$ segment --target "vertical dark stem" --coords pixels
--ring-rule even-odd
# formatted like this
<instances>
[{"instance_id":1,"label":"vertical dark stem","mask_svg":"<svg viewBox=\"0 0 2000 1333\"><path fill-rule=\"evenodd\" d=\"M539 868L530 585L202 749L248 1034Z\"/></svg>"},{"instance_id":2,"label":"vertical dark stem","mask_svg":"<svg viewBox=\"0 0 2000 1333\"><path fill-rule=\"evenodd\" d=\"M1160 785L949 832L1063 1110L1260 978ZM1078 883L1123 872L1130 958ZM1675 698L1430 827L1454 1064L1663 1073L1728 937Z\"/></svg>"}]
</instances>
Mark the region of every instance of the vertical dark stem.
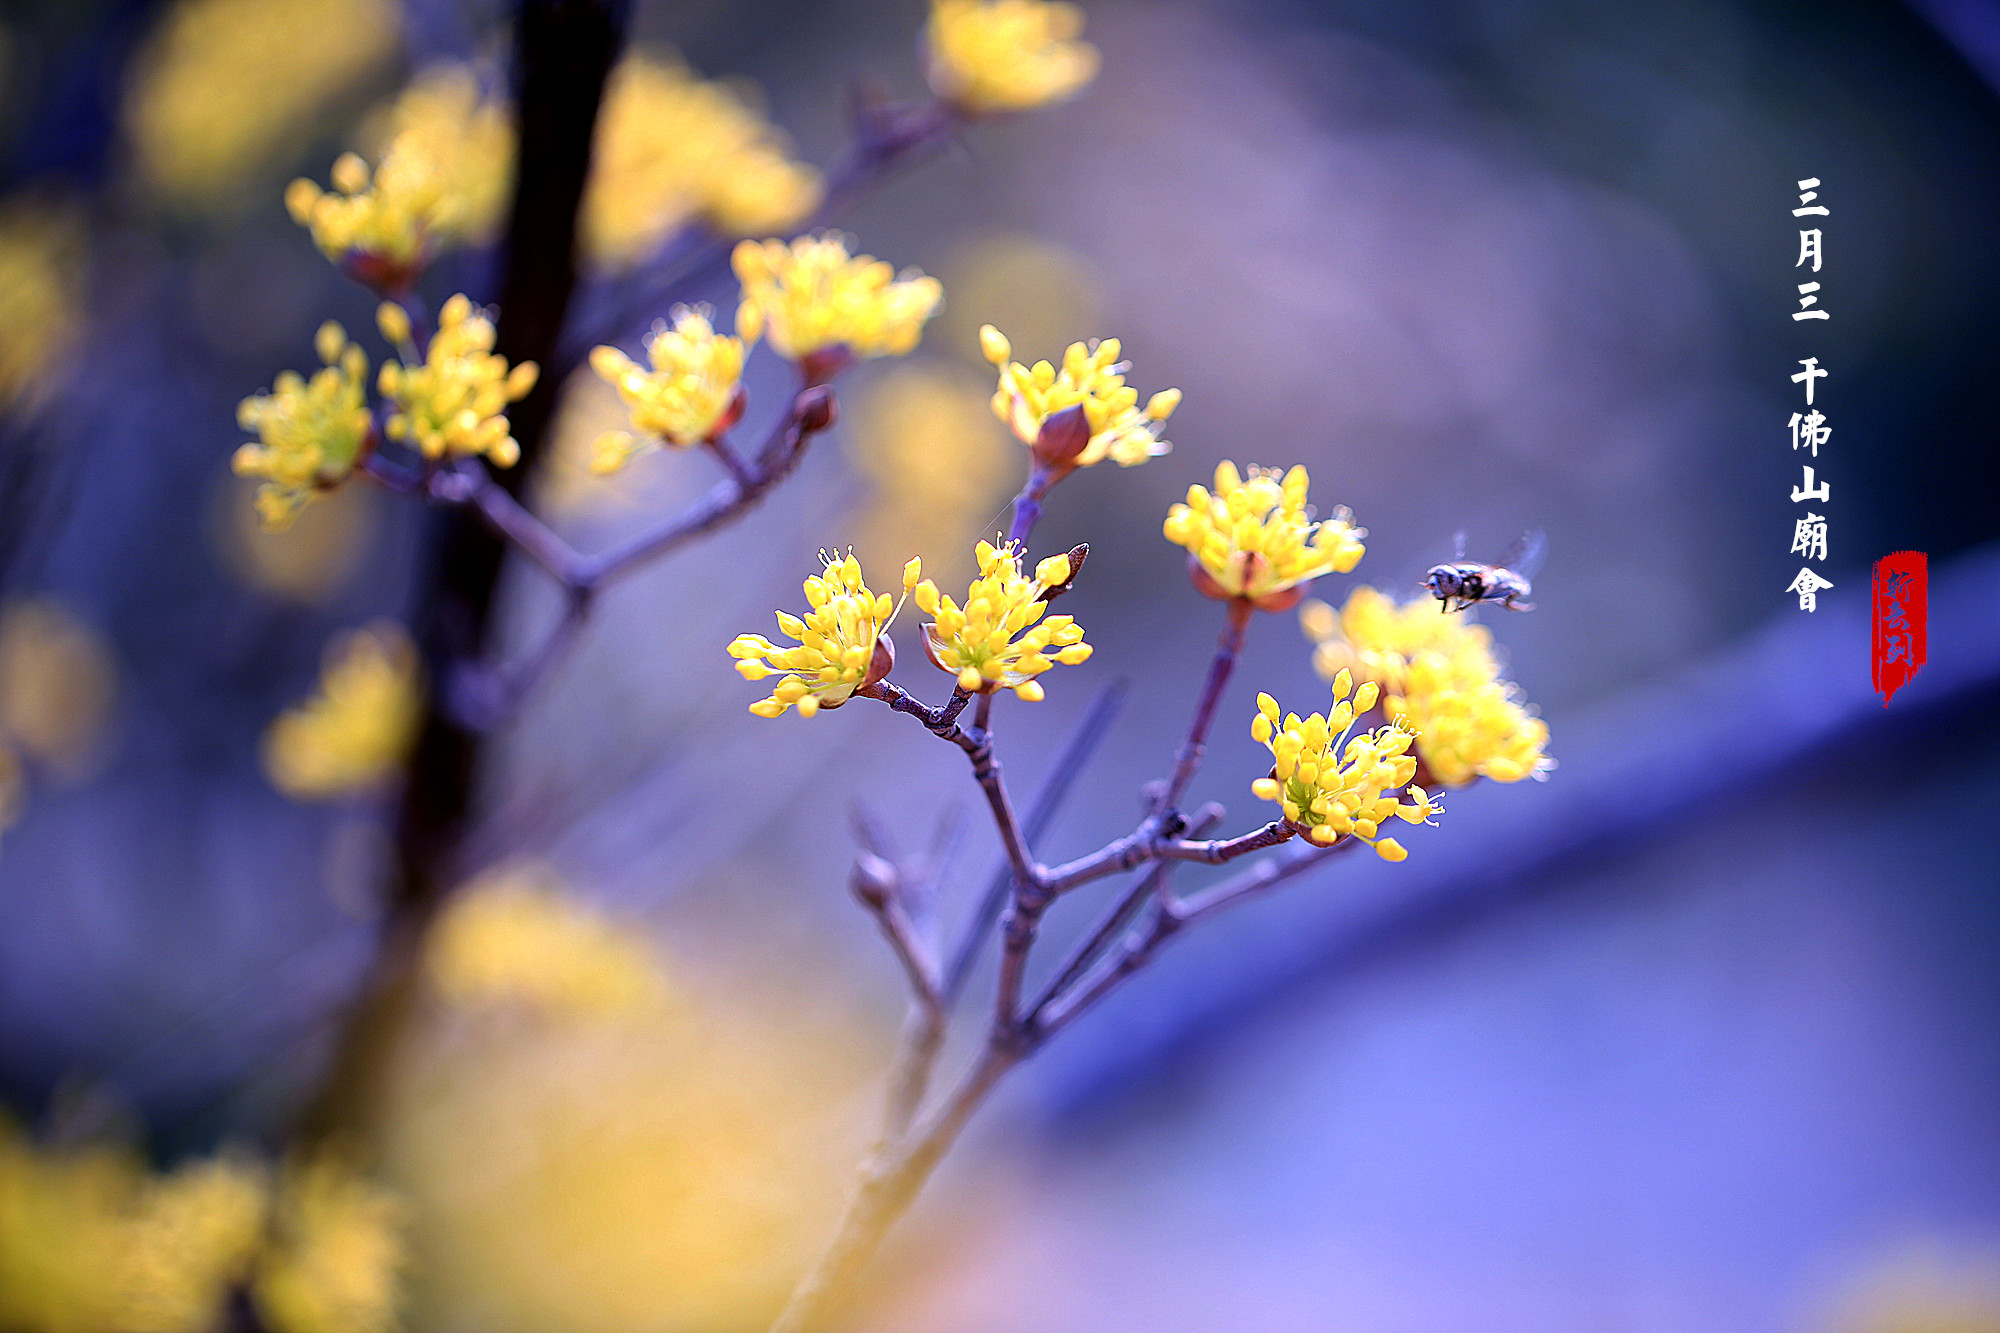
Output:
<instances>
[{"instance_id":1,"label":"vertical dark stem","mask_svg":"<svg viewBox=\"0 0 2000 1333\"><path fill-rule=\"evenodd\" d=\"M622 43L627 16L626 0L523 0L516 15L515 54L519 147L500 286L496 349L512 363L549 359L576 281L576 226L605 81ZM471 802L478 736L454 722L445 709L432 708L425 719L413 756L398 836L402 900L439 894ZM418 632L436 686L453 663L486 646L505 545L469 513L442 510L433 518L431 598L418 615ZM544 437L560 384L546 375L508 415L522 454L516 466L498 473L498 485L517 496L544 451Z\"/></svg>"},{"instance_id":2,"label":"vertical dark stem","mask_svg":"<svg viewBox=\"0 0 2000 1333\"><path fill-rule=\"evenodd\" d=\"M368 1094L369 1070L407 1001L419 943L436 904L462 868L454 863L473 801L479 734L455 719L439 698L457 664L486 650L505 545L470 509L433 509L416 584L423 591L411 618L434 693L409 761L397 826L395 879L390 887L383 946L341 1035L319 1099L307 1112L308 1129L327 1129L343 1121ZM575 235L604 82L624 40L627 0L523 0L516 17L515 64L519 136L518 164L504 252L496 348L512 362L549 360L576 281ZM544 451L544 436L560 384L546 375L508 415L522 458L499 476L499 484L516 495Z\"/></svg>"}]
</instances>

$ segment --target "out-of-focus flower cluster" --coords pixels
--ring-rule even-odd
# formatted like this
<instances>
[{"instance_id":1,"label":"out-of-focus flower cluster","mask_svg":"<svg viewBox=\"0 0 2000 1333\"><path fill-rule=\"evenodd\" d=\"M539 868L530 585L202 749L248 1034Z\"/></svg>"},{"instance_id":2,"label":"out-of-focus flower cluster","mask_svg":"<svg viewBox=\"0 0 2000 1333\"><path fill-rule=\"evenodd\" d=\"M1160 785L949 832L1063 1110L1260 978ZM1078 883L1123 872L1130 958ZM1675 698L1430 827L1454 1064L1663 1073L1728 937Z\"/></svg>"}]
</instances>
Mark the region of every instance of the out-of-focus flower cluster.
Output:
<instances>
[{"instance_id":1,"label":"out-of-focus flower cluster","mask_svg":"<svg viewBox=\"0 0 2000 1333\"><path fill-rule=\"evenodd\" d=\"M731 425L744 406L740 384L747 339L717 333L709 309L681 307L672 310L673 325L657 324L647 342L648 365L642 366L614 347L600 345L591 352L591 368L618 391L640 436L624 431L606 432L594 447L593 470L603 475L615 472L640 451L663 444L681 449L706 441Z\"/></svg>"},{"instance_id":2,"label":"out-of-focus flower cluster","mask_svg":"<svg viewBox=\"0 0 2000 1333\"><path fill-rule=\"evenodd\" d=\"M1039 701L1045 692L1036 678L1057 664L1074 665L1086 661L1093 651L1071 615L1045 616L1051 592L1068 587L1077 572L1078 559L1069 555L1051 556L1039 563L1032 579L1022 574L1022 553L1012 542L998 546L981 540L974 549L978 570L962 606L928 580L916 584L912 593L920 608L933 619L923 628L926 653L936 666L954 675L958 689L982 694L1008 688L1025 701Z\"/></svg>"},{"instance_id":3,"label":"out-of-focus flower cluster","mask_svg":"<svg viewBox=\"0 0 2000 1333\"><path fill-rule=\"evenodd\" d=\"M1408 752L1416 737L1408 727L1396 722L1347 738L1355 719L1374 707L1378 690L1372 681L1355 690L1351 676L1344 672L1333 682L1333 704L1327 714L1281 715L1279 705L1269 694L1259 693L1251 736L1272 751L1273 773L1252 783L1255 796L1280 804L1285 820L1302 830L1315 843L1328 846L1346 835L1368 841L1385 860L1400 861L1408 854L1394 838L1378 836L1380 825L1394 817L1412 824L1423 824L1441 809L1411 782L1418 763ZM1397 799L1407 787L1407 801Z\"/></svg>"},{"instance_id":4,"label":"out-of-focus flower cluster","mask_svg":"<svg viewBox=\"0 0 2000 1333\"><path fill-rule=\"evenodd\" d=\"M980 328L981 351L999 370L998 386L992 402L993 412L1032 450L1039 465L1063 470L1096 464L1107 457L1127 468L1169 451L1170 445L1160 437L1161 429L1182 398L1178 388L1159 391L1140 410L1137 392L1125 384L1124 375L1130 364L1118 361L1122 346L1116 338L1068 346L1060 370L1045 360L1030 367L1009 360L1013 352L1009 340L990 324ZM1078 408L1082 421L1063 414Z\"/></svg>"},{"instance_id":5,"label":"out-of-focus flower cluster","mask_svg":"<svg viewBox=\"0 0 2000 1333\"><path fill-rule=\"evenodd\" d=\"M1084 25L1082 11L1074 4L1034 0L934 0L925 33L926 75L932 91L967 114L980 115L1024 110L1072 97L1094 77L1100 64L1097 50L1079 39Z\"/></svg>"},{"instance_id":6,"label":"out-of-focus flower cluster","mask_svg":"<svg viewBox=\"0 0 2000 1333\"><path fill-rule=\"evenodd\" d=\"M398 1327L398 1302L404 1251L405 1208L401 1200L331 1156L320 1156L287 1164L273 1198L267 1239L252 1289L259 1310L278 1333L390 1333Z\"/></svg>"},{"instance_id":7,"label":"out-of-focus flower cluster","mask_svg":"<svg viewBox=\"0 0 2000 1333\"><path fill-rule=\"evenodd\" d=\"M83 292L83 263L80 243L81 221L69 209L31 197L17 197L0 204L0 412L37 404L46 399L52 383L79 331Z\"/></svg>"},{"instance_id":8,"label":"out-of-focus flower cluster","mask_svg":"<svg viewBox=\"0 0 2000 1333\"><path fill-rule=\"evenodd\" d=\"M420 1007L388 1077L381 1132L387 1176L410 1205L423 1260L417 1278L428 1323L505 1332L632 1333L663 1329L761 1328L834 1219L862 1138L865 1074L874 1054L869 1033L799 1006L796 995L727 970L704 948L702 973L669 969L659 944L631 919L592 907L543 870L511 867L460 890L428 949Z\"/></svg>"},{"instance_id":9,"label":"out-of-focus flower cluster","mask_svg":"<svg viewBox=\"0 0 2000 1333\"><path fill-rule=\"evenodd\" d=\"M421 696L415 648L400 628L384 621L338 640L329 649L319 693L276 719L264 737L264 765L274 785L296 800L326 799L365 791L376 786L399 765L416 733Z\"/></svg>"},{"instance_id":10,"label":"out-of-focus flower cluster","mask_svg":"<svg viewBox=\"0 0 2000 1333\"><path fill-rule=\"evenodd\" d=\"M108 645L63 605L47 597L15 601L0 609L0 830L17 818L26 793L28 762L45 766L60 778L78 777L100 750L117 676Z\"/></svg>"},{"instance_id":11,"label":"out-of-focus flower cluster","mask_svg":"<svg viewBox=\"0 0 2000 1333\"><path fill-rule=\"evenodd\" d=\"M385 362L378 377L378 390L394 405L384 430L389 439L411 444L426 459L484 455L501 468L511 466L520 458L519 445L510 433L505 407L527 395L537 379L538 367L533 361L511 366L493 350L497 331L491 318L460 293L447 300L440 313L439 324L419 362ZM383 306L384 331L394 341L407 342L407 317L394 305Z\"/></svg>"},{"instance_id":12,"label":"out-of-focus flower cluster","mask_svg":"<svg viewBox=\"0 0 2000 1333\"><path fill-rule=\"evenodd\" d=\"M642 258L674 230L697 218L727 237L782 231L802 221L820 201L818 172L790 158L777 132L736 88L700 79L670 53L638 53L625 57L610 77L593 148L592 168L583 207L583 239L589 253L602 262L621 266Z\"/></svg>"},{"instance_id":13,"label":"out-of-focus flower cluster","mask_svg":"<svg viewBox=\"0 0 2000 1333\"><path fill-rule=\"evenodd\" d=\"M231 460L236 474L262 479L255 504L267 528L282 530L317 493L340 483L356 465L372 428L367 402L367 357L338 323L329 320L319 328L314 345L323 365L308 381L292 370L279 374L270 393L245 398L238 406L238 426L259 436L259 442L241 444Z\"/></svg>"},{"instance_id":14,"label":"out-of-focus flower cluster","mask_svg":"<svg viewBox=\"0 0 2000 1333\"><path fill-rule=\"evenodd\" d=\"M845 432L852 459L871 486L856 534L856 547L865 562L890 561L915 553L932 569L963 577L971 554L963 539L981 529L1009 490L1017 455L1004 432L993 423L986 409L987 391L971 373L930 361L900 366L877 375L853 401L843 403L842 420L852 426Z\"/></svg>"},{"instance_id":15,"label":"out-of-focus flower cluster","mask_svg":"<svg viewBox=\"0 0 2000 1333\"><path fill-rule=\"evenodd\" d=\"M939 281L910 270L899 277L889 265L868 255L851 255L843 237L824 233L792 240L741 241L732 253L733 268L742 285L745 310L739 314L738 329L747 340L764 335L774 349L789 360L800 361L839 349L857 359L906 354L916 346L924 326L944 295Z\"/></svg>"},{"instance_id":16,"label":"out-of-focus flower cluster","mask_svg":"<svg viewBox=\"0 0 2000 1333\"><path fill-rule=\"evenodd\" d=\"M182 208L207 209L228 198L232 188L251 174L275 166L283 153L307 134L324 108L394 53L398 37L396 7L385 0L183 0L170 11L137 60L122 112L140 173L155 191Z\"/></svg>"},{"instance_id":17,"label":"out-of-focus flower cluster","mask_svg":"<svg viewBox=\"0 0 2000 1333\"><path fill-rule=\"evenodd\" d=\"M1280 475L1276 470L1252 467L1247 479L1226 459L1216 469L1213 492L1196 484L1189 489L1186 503L1172 506L1164 523L1165 537L1190 551L1190 573L1200 591L1218 599L1246 598L1266 610L1290 610L1313 579L1328 572L1351 572L1364 553L1365 530L1353 526L1350 511L1338 506L1327 520L1315 522L1307 503L1309 476L1302 465Z\"/></svg>"},{"instance_id":18,"label":"out-of-focus flower cluster","mask_svg":"<svg viewBox=\"0 0 2000 1333\"><path fill-rule=\"evenodd\" d=\"M844 704L857 690L887 674L894 664L893 646L883 637L900 603L868 589L859 562L851 552L844 556L822 553L823 573L805 579L803 589L810 607L803 619L780 610L776 615L781 631L799 642L791 646L777 645L760 635L744 634L732 641L727 649L744 679L757 680L784 673L769 697L750 704L751 713L773 719L795 706L803 717ZM913 559L903 572L906 592L915 582L921 566Z\"/></svg>"},{"instance_id":19,"label":"out-of-focus flower cluster","mask_svg":"<svg viewBox=\"0 0 2000 1333\"><path fill-rule=\"evenodd\" d=\"M230 1302L241 1292L275 1333L389 1333L395 1326L402 1250L399 1209L385 1193L333 1158L316 1158L278 1173L247 1155L226 1153L156 1174L123 1145L41 1146L0 1117L0 1326L16 1333L207 1333L223 1326Z\"/></svg>"},{"instance_id":20,"label":"out-of-focus flower cluster","mask_svg":"<svg viewBox=\"0 0 2000 1333\"><path fill-rule=\"evenodd\" d=\"M1447 787L1463 786L1482 776L1502 783L1542 777L1555 763L1545 754L1549 728L1522 703L1519 688L1501 677L1490 631L1464 614L1440 614L1435 602L1426 598L1402 605L1366 586L1355 589L1339 612L1316 600L1301 607L1301 624L1315 644L1314 665L1329 680L1344 671L1382 687L1384 712L1419 732L1417 750L1431 776Z\"/></svg>"},{"instance_id":21,"label":"out-of-focus flower cluster","mask_svg":"<svg viewBox=\"0 0 2000 1333\"><path fill-rule=\"evenodd\" d=\"M653 952L640 937L580 905L547 868L531 864L511 864L492 871L454 896L428 942L427 965L431 982L447 1002L466 1009L490 1005L523 1006L543 1012L581 1015L630 1013L656 1006L666 995Z\"/></svg>"},{"instance_id":22,"label":"out-of-focus flower cluster","mask_svg":"<svg viewBox=\"0 0 2000 1333\"><path fill-rule=\"evenodd\" d=\"M345 153L333 164L331 192L304 177L293 181L286 193L286 208L329 258L354 263L357 273L382 290L401 290L440 248L484 239L492 232L510 185L514 135L506 106L484 95L477 74L470 66L446 64L421 72L383 114L377 163L372 169L359 153Z\"/></svg>"},{"instance_id":23,"label":"out-of-focus flower cluster","mask_svg":"<svg viewBox=\"0 0 2000 1333\"><path fill-rule=\"evenodd\" d=\"M672 54L637 52L620 61L607 83L582 210L582 240L587 253L602 263L623 267L641 259L678 228L699 220L726 237L780 231L799 223L820 201L819 174L789 156L779 135L742 93L725 84L700 79ZM401 290L438 251L491 236L510 187L517 144L509 107L489 91L472 65L442 64L423 70L378 120L373 168L361 153L345 153L334 163L330 191L302 177L286 193L287 208L326 254L383 290Z\"/></svg>"}]
</instances>

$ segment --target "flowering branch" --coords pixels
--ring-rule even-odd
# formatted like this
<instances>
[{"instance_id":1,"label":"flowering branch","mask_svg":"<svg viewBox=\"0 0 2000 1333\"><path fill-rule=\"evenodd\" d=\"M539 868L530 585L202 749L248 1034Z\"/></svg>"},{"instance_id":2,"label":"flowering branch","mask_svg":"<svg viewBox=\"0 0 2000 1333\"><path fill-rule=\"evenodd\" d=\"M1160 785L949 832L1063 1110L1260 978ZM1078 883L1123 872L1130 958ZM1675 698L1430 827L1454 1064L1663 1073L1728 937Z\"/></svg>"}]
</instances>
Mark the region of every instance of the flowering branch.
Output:
<instances>
[{"instance_id":1,"label":"flowering branch","mask_svg":"<svg viewBox=\"0 0 2000 1333\"><path fill-rule=\"evenodd\" d=\"M829 428L837 418L837 403L832 390L824 385L801 389L747 468L747 475L722 482L683 513L583 562L579 572L581 583L597 588L639 565L669 553L688 542L728 524L752 508L797 467L812 436Z\"/></svg>"},{"instance_id":2,"label":"flowering branch","mask_svg":"<svg viewBox=\"0 0 2000 1333\"><path fill-rule=\"evenodd\" d=\"M1022 827L1030 848L1039 840L1070 790L1076 776L1104 738L1123 703L1126 687L1122 681L1115 681L1098 694L1056 758L1046 779L1031 801ZM1011 866L1004 864L993 873L949 958L944 977L944 991L948 1003L956 999L967 981L987 931L998 920L1013 881Z\"/></svg>"},{"instance_id":3,"label":"flowering branch","mask_svg":"<svg viewBox=\"0 0 2000 1333\"><path fill-rule=\"evenodd\" d=\"M1066 990L1095 961L1139 904L1163 892L1174 868L1173 861L1163 859L1155 863L1109 905L1092 931L1074 946L1036 1000L1029 1006L1027 1022L1032 1028L1052 1000ZM1224 807L1211 801L1196 813L1189 830L1198 835L1208 831L1224 817Z\"/></svg>"},{"instance_id":4,"label":"flowering branch","mask_svg":"<svg viewBox=\"0 0 2000 1333\"><path fill-rule=\"evenodd\" d=\"M904 170L928 160L966 123L963 114L952 104L939 98L904 104L887 104L856 98L853 116L854 140L830 172L819 208L788 235L806 235L837 223L862 198ZM698 291L722 274L733 242L716 236L701 224L689 224L662 244L641 272L618 279L620 298L609 311L588 321L562 344L553 359L557 379L580 364L594 344L620 341L651 314L681 295Z\"/></svg>"},{"instance_id":5,"label":"flowering branch","mask_svg":"<svg viewBox=\"0 0 2000 1333\"><path fill-rule=\"evenodd\" d=\"M1147 928L1130 936L1086 984L1079 982L1067 993L1053 996L1032 1025L1031 1039L1038 1047L1115 989L1122 981L1146 965L1174 934L1247 898L1300 875L1361 841L1349 836L1329 846L1302 848L1291 856L1263 861L1212 889L1183 900L1167 898L1155 904Z\"/></svg>"}]
</instances>

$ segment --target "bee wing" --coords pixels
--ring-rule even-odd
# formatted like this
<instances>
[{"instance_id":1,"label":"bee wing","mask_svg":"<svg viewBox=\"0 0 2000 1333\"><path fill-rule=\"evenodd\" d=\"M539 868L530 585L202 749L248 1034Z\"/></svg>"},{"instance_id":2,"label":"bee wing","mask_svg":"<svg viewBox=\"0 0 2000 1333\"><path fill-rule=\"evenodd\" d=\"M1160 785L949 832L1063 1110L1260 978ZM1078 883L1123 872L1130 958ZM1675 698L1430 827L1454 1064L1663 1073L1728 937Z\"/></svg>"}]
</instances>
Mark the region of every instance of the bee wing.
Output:
<instances>
[{"instance_id":1,"label":"bee wing","mask_svg":"<svg viewBox=\"0 0 2000 1333\"><path fill-rule=\"evenodd\" d=\"M1524 534L1513 542L1502 555L1498 564L1528 580L1532 580L1545 560L1547 548L1546 535L1542 529L1536 528Z\"/></svg>"},{"instance_id":2,"label":"bee wing","mask_svg":"<svg viewBox=\"0 0 2000 1333\"><path fill-rule=\"evenodd\" d=\"M1467 531L1461 528L1455 531L1453 538L1453 553L1451 557L1451 563L1459 563L1464 561L1466 547Z\"/></svg>"}]
</instances>

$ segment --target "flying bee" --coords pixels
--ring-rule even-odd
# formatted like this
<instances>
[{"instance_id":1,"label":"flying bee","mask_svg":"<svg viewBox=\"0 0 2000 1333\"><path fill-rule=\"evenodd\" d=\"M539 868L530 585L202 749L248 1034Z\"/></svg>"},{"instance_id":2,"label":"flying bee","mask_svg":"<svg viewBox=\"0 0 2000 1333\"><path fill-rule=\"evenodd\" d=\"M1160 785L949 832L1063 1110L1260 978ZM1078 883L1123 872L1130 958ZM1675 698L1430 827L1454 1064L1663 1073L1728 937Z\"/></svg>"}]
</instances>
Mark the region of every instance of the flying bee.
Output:
<instances>
[{"instance_id":1,"label":"flying bee","mask_svg":"<svg viewBox=\"0 0 2000 1333\"><path fill-rule=\"evenodd\" d=\"M1497 564L1488 565L1464 560L1464 531L1456 533L1454 561L1431 567L1423 583L1441 603L1441 613L1465 609L1482 601L1494 601L1512 611L1530 611L1534 605L1524 600L1531 592L1530 578L1538 570L1547 547L1543 532L1538 528L1512 542Z\"/></svg>"}]
</instances>

